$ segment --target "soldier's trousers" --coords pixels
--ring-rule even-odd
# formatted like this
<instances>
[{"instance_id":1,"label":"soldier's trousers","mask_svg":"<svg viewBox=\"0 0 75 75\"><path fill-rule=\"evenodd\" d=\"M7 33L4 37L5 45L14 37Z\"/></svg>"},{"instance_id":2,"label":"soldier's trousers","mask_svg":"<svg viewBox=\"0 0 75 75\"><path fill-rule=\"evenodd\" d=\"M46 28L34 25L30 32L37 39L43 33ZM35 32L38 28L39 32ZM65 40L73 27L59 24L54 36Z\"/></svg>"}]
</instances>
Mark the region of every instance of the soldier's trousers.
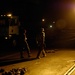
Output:
<instances>
[{"instance_id":1,"label":"soldier's trousers","mask_svg":"<svg viewBox=\"0 0 75 75\"><path fill-rule=\"evenodd\" d=\"M22 59L23 57L23 48L25 48L27 52L29 58L31 53L31 52L28 44L26 40L20 47L20 55Z\"/></svg>"},{"instance_id":2,"label":"soldier's trousers","mask_svg":"<svg viewBox=\"0 0 75 75\"><path fill-rule=\"evenodd\" d=\"M46 56L46 51L45 53L44 47L41 47L40 45L39 50L37 56L37 58L40 57L41 52L43 55L44 56Z\"/></svg>"}]
</instances>

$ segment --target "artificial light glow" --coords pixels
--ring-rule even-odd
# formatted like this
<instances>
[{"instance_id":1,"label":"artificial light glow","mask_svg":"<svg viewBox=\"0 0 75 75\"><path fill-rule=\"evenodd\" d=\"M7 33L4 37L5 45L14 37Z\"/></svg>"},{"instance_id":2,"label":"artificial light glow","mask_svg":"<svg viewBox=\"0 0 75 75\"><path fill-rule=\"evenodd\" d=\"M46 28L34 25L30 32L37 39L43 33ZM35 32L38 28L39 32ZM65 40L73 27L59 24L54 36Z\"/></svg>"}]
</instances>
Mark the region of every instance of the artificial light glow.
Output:
<instances>
[{"instance_id":1,"label":"artificial light glow","mask_svg":"<svg viewBox=\"0 0 75 75\"><path fill-rule=\"evenodd\" d=\"M8 17L11 17L13 15L11 14L7 14Z\"/></svg>"},{"instance_id":2,"label":"artificial light glow","mask_svg":"<svg viewBox=\"0 0 75 75\"><path fill-rule=\"evenodd\" d=\"M42 19L42 21L45 21L45 19Z\"/></svg>"},{"instance_id":3,"label":"artificial light glow","mask_svg":"<svg viewBox=\"0 0 75 75\"><path fill-rule=\"evenodd\" d=\"M8 37L5 37L5 39L8 39Z\"/></svg>"},{"instance_id":4,"label":"artificial light glow","mask_svg":"<svg viewBox=\"0 0 75 75\"><path fill-rule=\"evenodd\" d=\"M55 21L52 22L55 23Z\"/></svg>"},{"instance_id":5,"label":"artificial light glow","mask_svg":"<svg viewBox=\"0 0 75 75\"><path fill-rule=\"evenodd\" d=\"M52 28L52 25L50 25L50 28Z\"/></svg>"},{"instance_id":6,"label":"artificial light glow","mask_svg":"<svg viewBox=\"0 0 75 75\"><path fill-rule=\"evenodd\" d=\"M75 12L75 7L74 9L74 14Z\"/></svg>"},{"instance_id":7,"label":"artificial light glow","mask_svg":"<svg viewBox=\"0 0 75 75\"><path fill-rule=\"evenodd\" d=\"M9 37L12 37L12 35L9 35Z\"/></svg>"},{"instance_id":8,"label":"artificial light glow","mask_svg":"<svg viewBox=\"0 0 75 75\"><path fill-rule=\"evenodd\" d=\"M75 14L75 3L72 4L72 9Z\"/></svg>"},{"instance_id":9,"label":"artificial light glow","mask_svg":"<svg viewBox=\"0 0 75 75\"><path fill-rule=\"evenodd\" d=\"M5 15L0 15L3 16L7 16Z\"/></svg>"},{"instance_id":10,"label":"artificial light glow","mask_svg":"<svg viewBox=\"0 0 75 75\"><path fill-rule=\"evenodd\" d=\"M2 14L1 16L3 16Z\"/></svg>"}]
</instances>

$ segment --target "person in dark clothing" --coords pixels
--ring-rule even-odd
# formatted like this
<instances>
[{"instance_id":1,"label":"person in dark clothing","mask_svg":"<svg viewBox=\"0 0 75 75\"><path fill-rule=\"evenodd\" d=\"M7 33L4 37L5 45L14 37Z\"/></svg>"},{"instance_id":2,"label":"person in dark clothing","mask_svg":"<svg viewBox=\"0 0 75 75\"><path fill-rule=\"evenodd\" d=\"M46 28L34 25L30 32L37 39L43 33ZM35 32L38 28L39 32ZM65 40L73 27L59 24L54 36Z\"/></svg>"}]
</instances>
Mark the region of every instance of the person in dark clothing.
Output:
<instances>
[{"instance_id":1,"label":"person in dark clothing","mask_svg":"<svg viewBox=\"0 0 75 75\"><path fill-rule=\"evenodd\" d=\"M46 53L44 49L45 47L45 32L43 27L42 30L40 34L39 36L38 34L37 41L38 46L39 52L38 50L37 58L40 58L40 54L42 53L44 58L46 55Z\"/></svg>"},{"instance_id":2,"label":"person in dark clothing","mask_svg":"<svg viewBox=\"0 0 75 75\"><path fill-rule=\"evenodd\" d=\"M20 54L20 58L24 58L23 55L23 48L24 40L24 36L23 32L24 34L24 30L21 26L19 29L19 34L18 43L18 47Z\"/></svg>"},{"instance_id":3,"label":"person in dark clothing","mask_svg":"<svg viewBox=\"0 0 75 75\"><path fill-rule=\"evenodd\" d=\"M21 27L19 38L19 45L20 57L23 58L24 58L23 55L23 48L27 50L28 57L31 57L31 54L29 46L27 40L26 34L26 30L22 28Z\"/></svg>"},{"instance_id":4,"label":"person in dark clothing","mask_svg":"<svg viewBox=\"0 0 75 75\"><path fill-rule=\"evenodd\" d=\"M27 48L25 49L27 49L28 57L31 57L31 53L29 45L27 41L26 30L24 30L24 42Z\"/></svg>"}]
</instances>

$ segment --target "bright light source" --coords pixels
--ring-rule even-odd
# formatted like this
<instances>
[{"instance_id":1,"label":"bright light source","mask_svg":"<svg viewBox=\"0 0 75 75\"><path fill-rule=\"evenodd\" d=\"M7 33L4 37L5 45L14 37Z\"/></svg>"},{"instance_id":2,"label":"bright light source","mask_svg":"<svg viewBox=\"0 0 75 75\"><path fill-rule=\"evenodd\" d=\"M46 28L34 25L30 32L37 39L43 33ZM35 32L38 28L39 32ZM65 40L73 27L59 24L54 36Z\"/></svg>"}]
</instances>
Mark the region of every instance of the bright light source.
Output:
<instances>
[{"instance_id":1,"label":"bright light source","mask_svg":"<svg viewBox=\"0 0 75 75\"><path fill-rule=\"evenodd\" d=\"M42 19L42 21L45 21L45 19Z\"/></svg>"},{"instance_id":2,"label":"bright light source","mask_svg":"<svg viewBox=\"0 0 75 75\"><path fill-rule=\"evenodd\" d=\"M52 28L52 25L50 25L50 28Z\"/></svg>"},{"instance_id":3,"label":"bright light source","mask_svg":"<svg viewBox=\"0 0 75 75\"><path fill-rule=\"evenodd\" d=\"M12 37L12 35L9 35L9 37Z\"/></svg>"},{"instance_id":4,"label":"bright light source","mask_svg":"<svg viewBox=\"0 0 75 75\"><path fill-rule=\"evenodd\" d=\"M8 37L5 37L5 39L8 39Z\"/></svg>"},{"instance_id":5,"label":"bright light source","mask_svg":"<svg viewBox=\"0 0 75 75\"><path fill-rule=\"evenodd\" d=\"M7 14L8 17L11 17L13 15L11 14Z\"/></svg>"}]
</instances>

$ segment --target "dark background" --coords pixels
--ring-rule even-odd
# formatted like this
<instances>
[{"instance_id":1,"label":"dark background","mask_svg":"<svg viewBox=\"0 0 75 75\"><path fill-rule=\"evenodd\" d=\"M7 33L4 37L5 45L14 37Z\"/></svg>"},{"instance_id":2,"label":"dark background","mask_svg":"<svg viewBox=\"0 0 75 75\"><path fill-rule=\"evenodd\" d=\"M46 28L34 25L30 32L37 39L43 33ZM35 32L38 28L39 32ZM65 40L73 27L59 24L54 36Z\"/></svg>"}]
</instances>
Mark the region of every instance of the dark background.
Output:
<instances>
[{"instance_id":1,"label":"dark background","mask_svg":"<svg viewBox=\"0 0 75 75\"><path fill-rule=\"evenodd\" d=\"M73 1L75 0L0 0L0 14L12 13L14 15L19 16L20 22L21 22L21 26L26 29L27 29L28 35L28 39L31 47L31 45L34 47L36 40L35 42L36 38L36 35L39 31L41 27L42 27L46 28L47 32L46 33L48 34L46 38L48 42L53 42L55 39L55 37L59 38L57 36L60 34L58 33L62 30L57 29L55 25L54 26L53 30L51 30L47 27L50 27L48 26L49 22L51 25L53 21L57 22L56 21L61 19L65 19L65 17L68 13L70 10L71 12L72 6L75 2ZM45 22L43 24L42 22L42 18L45 18Z\"/></svg>"}]
</instances>

